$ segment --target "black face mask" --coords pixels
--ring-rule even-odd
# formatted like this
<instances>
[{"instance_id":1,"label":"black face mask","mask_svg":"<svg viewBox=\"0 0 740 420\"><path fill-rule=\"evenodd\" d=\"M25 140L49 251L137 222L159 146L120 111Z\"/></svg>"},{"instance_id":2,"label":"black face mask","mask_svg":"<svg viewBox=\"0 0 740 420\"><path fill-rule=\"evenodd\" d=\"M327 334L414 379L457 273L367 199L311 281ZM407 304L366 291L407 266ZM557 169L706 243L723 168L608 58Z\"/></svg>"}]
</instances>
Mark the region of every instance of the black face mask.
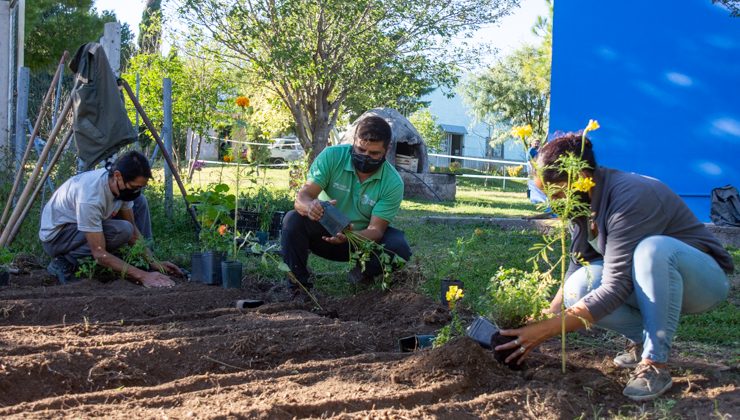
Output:
<instances>
[{"instance_id":1,"label":"black face mask","mask_svg":"<svg viewBox=\"0 0 740 420\"><path fill-rule=\"evenodd\" d=\"M142 192L142 188L134 189L130 189L126 188L124 189L119 189L118 195L116 199L124 201L133 201L140 196Z\"/></svg>"},{"instance_id":2,"label":"black face mask","mask_svg":"<svg viewBox=\"0 0 740 420\"><path fill-rule=\"evenodd\" d=\"M352 164L357 171L364 173L372 173L378 170L382 166L385 161L385 156L379 159L374 159L367 155L356 153L352 147L351 152Z\"/></svg>"}]
</instances>

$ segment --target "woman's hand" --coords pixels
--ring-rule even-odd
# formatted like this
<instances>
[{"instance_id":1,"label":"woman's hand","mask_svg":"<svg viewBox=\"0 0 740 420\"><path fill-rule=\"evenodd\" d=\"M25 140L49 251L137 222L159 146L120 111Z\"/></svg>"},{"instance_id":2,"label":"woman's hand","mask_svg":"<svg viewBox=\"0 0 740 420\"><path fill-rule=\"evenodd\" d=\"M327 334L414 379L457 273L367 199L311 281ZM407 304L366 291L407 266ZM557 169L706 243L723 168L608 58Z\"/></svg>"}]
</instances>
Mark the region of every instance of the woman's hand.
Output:
<instances>
[{"instance_id":1,"label":"woman's hand","mask_svg":"<svg viewBox=\"0 0 740 420\"><path fill-rule=\"evenodd\" d=\"M516 336L517 339L505 344L494 347L498 351L519 348L504 361L508 363L517 359L517 364L521 364L526 357L533 349L553 335L548 321L531 324L521 328L506 330L500 330L500 334L504 336Z\"/></svg>"}]
</instances>

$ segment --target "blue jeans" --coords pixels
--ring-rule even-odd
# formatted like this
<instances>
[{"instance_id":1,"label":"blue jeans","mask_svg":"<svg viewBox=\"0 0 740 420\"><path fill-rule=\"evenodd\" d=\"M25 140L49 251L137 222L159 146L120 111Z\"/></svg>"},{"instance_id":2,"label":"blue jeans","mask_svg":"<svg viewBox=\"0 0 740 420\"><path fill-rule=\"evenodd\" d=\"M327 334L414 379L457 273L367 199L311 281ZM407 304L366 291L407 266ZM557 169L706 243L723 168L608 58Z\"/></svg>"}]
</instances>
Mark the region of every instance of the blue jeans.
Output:
<instances>
[{"instance_id":1,"label":"blue jeans","mask_svg":"<svg viewBox=\"0 0 740 420\"><path fill-rule=\"evenodd\" d=\"M713 257L677 239L666 236L651 236L641 241L635 249L632 272L634 291L621 306L594 324L618 332L633 342L643 344L642 357L660 363L667 362L681 313L692 314L708 311L726 299L729 289L728 278ZM597 261L576 271L566 280L563 296L567 307L572 306L592 290L600 286L602 278L603 262Z\"/></svg>"}]
</instances>

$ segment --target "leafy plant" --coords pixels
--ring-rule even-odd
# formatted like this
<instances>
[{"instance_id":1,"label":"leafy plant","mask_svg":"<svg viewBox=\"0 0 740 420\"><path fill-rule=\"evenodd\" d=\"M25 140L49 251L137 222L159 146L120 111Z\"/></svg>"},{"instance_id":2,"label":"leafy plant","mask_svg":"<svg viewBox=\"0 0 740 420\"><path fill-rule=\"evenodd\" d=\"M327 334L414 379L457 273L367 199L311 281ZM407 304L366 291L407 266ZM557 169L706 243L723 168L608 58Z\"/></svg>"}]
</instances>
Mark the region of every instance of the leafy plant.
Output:
<instances>
[{"instance_id":1,"label":"leafy plant","mask_svg":"<svg viewBox=\"0 0 740 420\"><path fill-rule=\"evenodd\" d=\"M0 250L0 268L7 268L13 261L15 257L15 254L5 247L1 247Z\"/></svg>"},{"instance_id":2,"label":"leafy plant","mask_svg":"<svg viewBox=\"0 0 740 420\"><path fill-rule=\"evenodd\" d=\"M75 277L79 278L83 278L92 279L96 273L97 266L97 261L91 257L84 257L86 258L81 258L78 262L77 268L75 273Z\"/></svg>"},{"instance_id":3,"label":"leafy plant","mask_svg":"<svg viewBox=\"0 0 740 420\"><path fill-rule=\"evenodd\" d=\"M448 168L451 173L456 173L460 170L462 166L460 162L458 161L454 161L449 164Z\"/></svg>"},{"instance_id":4,"label":"leafy plant","mask_svg":"<svg viewBox=\"0 0 740 420\"><path fill-rule=\"evenodd\" d=\"M439 330L434 341L434 347L438 347L444 345L452 339L464 335L465 331L457 309L459 302L464 296L463 290L456 285L451 285L446 294L446 298L448 302L452 319L450 323Z\"/></svg>"},{"instance_id":5,"label":"leafy plant","mask_svg":"<svg viewBox=\"0 0 740 420\"><path fill-rule=\"evenodd\" d=\"M501 267L491 279L485 295L482 299L481 306L488 316L500 326L506 328L517 328L522 326L528 321L542 318L542 311L549 307L549 300L554 282L551 276L547 273L540 273L536 271L529 272L518 269Z\"/></svg>"},{"instance_id":6,"label":"leafy plant","mask_svg":"<svg viewBox=\"0 0 740 420\"><path fill-rule=\"evenodd\" d=\"M351 269L359 265L364 273L366 269L366 264L374 257L378 259L382 269L382 277L381 286L384 291L390 288L390 279L393 269L397 267L402 267L406 262L404 259L388 250L382 245L359 234L348 229L342 232L347 237L350 250L350 255L349 264Z\"/></svg>"},{"instance_id":7,"label":"leafy plant","mask_svg":"<svg viewBox=\"0 0 740 420\"><path fill-rule=\"evenodd\" d=\"M289 167L289 190L294 193L298 191L305 183L310 165L309 157L311 153L307 153L303 158L290 162Z\"/></svg>"},{"instance_id":8,"label":"leafy plant","mask_svg":"<svg viewBox=\"0 0 740 420\"><path fill-rule=\"evenodd\" d=\"M192 191L188 195L187 199L196 209L201 226L206 229L212 228L218 224L234 224L231 215L235 207L235 194L228 194L230 188L226 183L211 184L208 189Z\"/></svg>"},{"instance_id":9,"label":"leafy plant","mask_svg":"<svg viewBox=\"0 0 740 420\"><path fill-rule=\"evenodd\" d=\"M232 237L229 231L228 225L223 224L215 228L205 228L201 229L199 238L202 251L226 252L229 248Z\"/></svg>"}]
</instances>

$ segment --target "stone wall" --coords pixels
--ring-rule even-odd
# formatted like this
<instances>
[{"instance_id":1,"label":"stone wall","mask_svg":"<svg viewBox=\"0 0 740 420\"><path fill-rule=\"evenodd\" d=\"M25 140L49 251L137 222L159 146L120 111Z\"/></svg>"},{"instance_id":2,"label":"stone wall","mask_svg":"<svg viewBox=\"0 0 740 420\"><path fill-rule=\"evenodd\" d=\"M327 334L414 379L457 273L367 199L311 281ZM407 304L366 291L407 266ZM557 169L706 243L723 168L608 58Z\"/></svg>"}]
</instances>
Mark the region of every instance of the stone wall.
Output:
<instances>
[{"instance_id":1,"label":"stone wall","mask_svg":"<svg viewBox=\"0 0 740 420\"><path fill-rule=\"evenodd\" d=\"M453 174L411 173L400 170L400 174L404 182L404 198L418 198L430 200L454 201L456 193L456 180Z\"/></svg>"}]
</instances>

